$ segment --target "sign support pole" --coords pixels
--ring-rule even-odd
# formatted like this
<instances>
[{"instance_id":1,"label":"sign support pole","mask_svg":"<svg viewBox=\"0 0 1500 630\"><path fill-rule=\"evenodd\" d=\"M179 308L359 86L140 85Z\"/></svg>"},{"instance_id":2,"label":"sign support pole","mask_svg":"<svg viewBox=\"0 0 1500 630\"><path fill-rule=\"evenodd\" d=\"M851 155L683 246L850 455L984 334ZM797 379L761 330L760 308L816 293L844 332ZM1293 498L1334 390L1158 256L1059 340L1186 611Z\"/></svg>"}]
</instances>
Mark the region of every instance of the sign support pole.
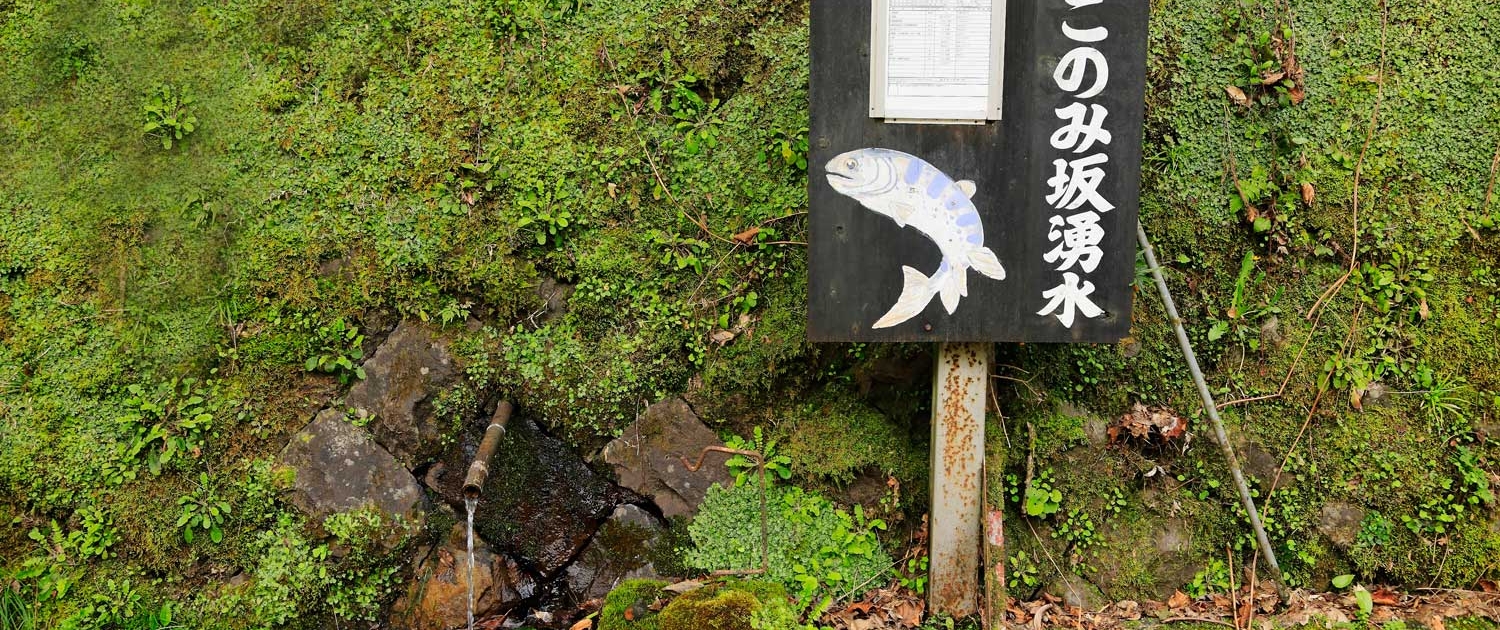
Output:
<instances>
[{"instance_id":1,"label":"sign support pole","mask_svg":"<svg viewBox=\"0 0 1500 630\"><path fill-rule=\"evenodd\" d=\"M971 615L979 610L983 495L985 402L989 378L991 343L939 343L933 390L931 481L932 504L929 525L929 611L959 617Z\"/></svg>"}]
</instances>

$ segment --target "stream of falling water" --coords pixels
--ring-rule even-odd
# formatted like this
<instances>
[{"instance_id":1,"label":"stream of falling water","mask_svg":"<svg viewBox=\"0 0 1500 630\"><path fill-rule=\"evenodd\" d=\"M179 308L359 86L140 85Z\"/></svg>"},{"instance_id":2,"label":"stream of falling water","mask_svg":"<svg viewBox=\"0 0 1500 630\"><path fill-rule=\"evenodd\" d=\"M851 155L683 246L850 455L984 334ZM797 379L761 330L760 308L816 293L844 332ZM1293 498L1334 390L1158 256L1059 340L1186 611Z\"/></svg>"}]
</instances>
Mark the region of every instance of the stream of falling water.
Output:
<instances>
[{"instance_id":1,"label":"stream of falling water","mask_svg":"<svg viewBox=\"0 0 1500 630\"><path fill-rule=\"evenodd\" d=\"M474 517L478 501L477 497L465 497L465 503L467 514L467 534L468 576L467 581L468 587L467 612L468 630L474 630L474 545L473 541L474 537L473 530Z\"/></svg>"}]
</instances>

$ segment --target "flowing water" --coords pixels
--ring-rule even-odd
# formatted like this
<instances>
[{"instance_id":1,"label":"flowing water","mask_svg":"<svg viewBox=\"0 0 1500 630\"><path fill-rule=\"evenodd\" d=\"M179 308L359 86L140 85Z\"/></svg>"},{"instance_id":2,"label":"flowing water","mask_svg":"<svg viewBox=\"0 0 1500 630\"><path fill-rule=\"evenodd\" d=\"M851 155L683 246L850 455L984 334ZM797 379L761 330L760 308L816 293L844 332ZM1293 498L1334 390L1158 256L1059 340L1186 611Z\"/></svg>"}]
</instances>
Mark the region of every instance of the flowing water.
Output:
<instances>
[{"instance_id":1,"label":"flowing water","mask_svg":"<svg viewBox=\"0 0 1500 630\"><path fill-rule=\"evenodd\" d=\"M475 561L474 554L474 517L478 501L477 497L465 497L465 503L467 514L467 520L468 588L467 613L468 629L473 630L474 626L474 565Z\"/></svg>"}]
</instances>

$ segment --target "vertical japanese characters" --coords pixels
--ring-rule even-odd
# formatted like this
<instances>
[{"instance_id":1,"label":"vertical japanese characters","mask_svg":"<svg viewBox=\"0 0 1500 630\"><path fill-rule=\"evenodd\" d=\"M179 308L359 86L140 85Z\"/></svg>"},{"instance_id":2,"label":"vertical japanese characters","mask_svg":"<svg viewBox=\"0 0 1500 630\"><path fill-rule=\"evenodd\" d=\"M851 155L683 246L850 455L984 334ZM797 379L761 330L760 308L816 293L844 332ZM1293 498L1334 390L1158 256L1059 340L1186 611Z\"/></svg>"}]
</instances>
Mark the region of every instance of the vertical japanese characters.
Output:
<instances>
[{"instance_id":1,"label":"vertical japanese characters","mask_svg":"<svg viewBox=\"0 0 1500 630\"><path fill-rule=\"evenodd\" d=\"M1105 150L1113 138L1105 123L1110 111L1097 101L1109 85L1109 60L1095 45L1110 37L1107 27L1089 25L1093 20L1082 12L1072 13L1081 7L1100 4L1106 0L1049 0L1069 5L1068 18L1059 24L1064 37L1075 46L1060 58L1052 77L1061 94L1055 113L1061 124L1050 137L1050 147L1058 152L1053 160L1054 174L1045 182L1051 192L1045 198L1050 215L1047 238L1055 246L1043 255L1043 260L1062 276L1058 285L1041 293L1046 304L1036 315L1056 317L1063 326L1071 329L1079 313L1085 318L1099 318L1105 312L1090 299L1096 288L1087 278L1103 261L1101 215L1114 209L1114 205L1098 191L1106 176L1109 157Z\"/></svg>"}]
</instances>

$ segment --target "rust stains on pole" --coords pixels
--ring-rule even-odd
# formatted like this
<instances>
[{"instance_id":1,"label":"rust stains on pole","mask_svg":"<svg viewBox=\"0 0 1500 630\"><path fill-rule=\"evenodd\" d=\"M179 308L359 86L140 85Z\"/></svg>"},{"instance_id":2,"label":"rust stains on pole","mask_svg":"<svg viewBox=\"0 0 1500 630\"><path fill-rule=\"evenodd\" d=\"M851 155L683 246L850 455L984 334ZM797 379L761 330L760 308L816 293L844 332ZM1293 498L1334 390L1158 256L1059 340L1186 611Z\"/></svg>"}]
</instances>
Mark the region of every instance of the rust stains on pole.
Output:
<instances>
[{"instance_id":1,"label":"rust stains on pole","mask_svg":"<svg viewBox=\"0 0 1500 630\"><path fill-rule=\"evenodd\" d=\"M929 590L930 611L956 616L968 616L978 611L981 556L982 478L984 458L984 418L989 366L990 343L942 343L939 348L937 368L935 372L932 432L932 503L930 523Z\"/></svg>"},{"instance_id":2,"label":"rust stains on pole","mask_svg":"<svg viewBox=\"0 0 1500 630\"><path fill-rule=\"evenodd\" d=\"M475 457L466 474L463 486L463 493L466 498L478 499L489 473L489 463L498 448L499 442L506 430L506 425L513 411L513 405L507 401L501 401L497 406L491 422L486 430Z\"/></svg>"}]
</instances>

